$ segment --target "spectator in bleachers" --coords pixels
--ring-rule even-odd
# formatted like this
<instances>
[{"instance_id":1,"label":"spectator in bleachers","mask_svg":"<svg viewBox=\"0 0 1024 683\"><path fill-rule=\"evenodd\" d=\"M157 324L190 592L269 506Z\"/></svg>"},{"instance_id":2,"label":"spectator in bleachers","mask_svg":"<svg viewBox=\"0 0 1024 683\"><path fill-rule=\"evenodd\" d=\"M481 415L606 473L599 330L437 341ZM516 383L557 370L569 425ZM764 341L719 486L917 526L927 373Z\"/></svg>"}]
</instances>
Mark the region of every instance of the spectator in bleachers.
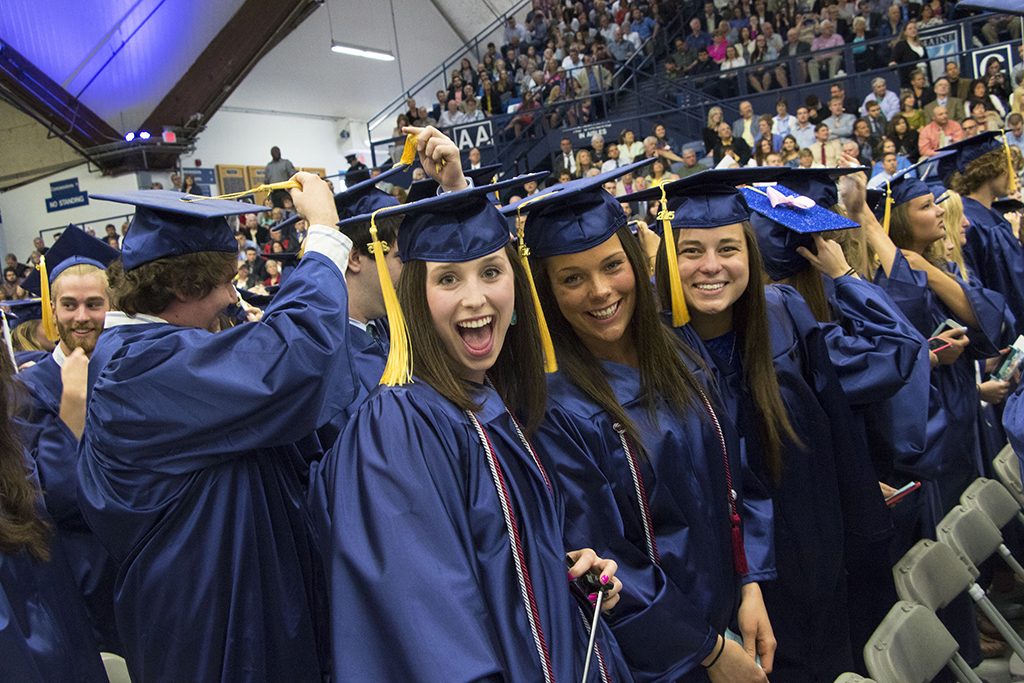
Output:
<instances>
[{"instance_id":1,"label":"spectator in bleachers","mask_svg":"<svg viewBox=\"0 0 1024 683\"><path fill-rule=\"evenodd\" d=\"M887 121L900 112L900 105L898 93L888 90L887 83L883 77L877 77L871 80L872 92L865 97L860 107L860 115L865 116L868 114L867 107L869 103L874 102L879 103L882 113Z\"/></svg>"},{"instance_id":2,"label":"spectator in bleachers","mask_svg":"<svg viewBox=\"0 0 1024 683\"><path fill-rule=\"evenodd\" d=\"M696 151L692 148L687 147L682 150L681 154L682 162L681 167L677 174L680 178L695 174L705 170L699 163Z\"/></svg>"},{"instance_id":3,"label":"spectator in bleachers","mask_svg":"<svg viewBox=\"0 0 1024 683\"><path fill-rule=\"evenodd\" d=\"M700 19L695 17L690 22L690 32L684 39L685 43L691 52L695 54L702 48L706 48L710 46L711 42L711 34L703 29Z\"/></svg>"},{"instance_id":4,"label":"spectator in bleachers","mask_svg":"<svg viewBox=\"0 0 1024 683\"><path fill-rule=\"evenodd\" d=\"M872 51L868 49L866 42L870 37L867 32L867 21L863 16L858 16L853 19L852 24L853 28L851 37L847 42L851 44L851 51L854 63L854 67L857 72L868 70L873 68L874 58Z\"/></svg>"},{"instance_id":5,"label":"spectator in bleachers","mask_svg":"<svg viewBox=\"0 0 1024 683\"><path fill-rule=\"evenodd\" d=\"M961 125L950 117L945 106L938 105L931 110L931 122L922 128L919 132L919 137L918 141L920 156L925 157L933 156L938 149L963 139L963 131Z\"/></svg>"},{"instance_id":6,"label":"spectator in bleachers","mask_svg":"<svg viewBox=\"0 0 1024 683\"><path fill-rule=\"evenodd\" d=\"M719 66L720 70L724 72L720 77L721 80L719 93L721 97L735 97L739 92L737 73L731 71L747 65L745 61L739 54L737 47L734 45L728 45L726 49L726 58L722 60Z\"/></svg>"},{"instance_id":7,"label":"spectator in bleachers","mask_svg":"<svg viewBox=\"0 0 1024 683\"><path fill-rule=\"evenodd\" d=\"M799 148L807 148L816 141L815 125L810 118L810 109L806 106L799 106L796 112L796 124L791 131L798 144Z\"/></svg>"},{"instance_id":8,"label":"spectator in bleachers","mask_svg":"<svg viewBox=\"0 0 1024 683\"><path fill-rule=\"evenodd\" d=\"M447 128L456 125L461 122L462 115L458 108L460 104L453 98L447 99L446 109L441 115L438 121L438 125L442 128Z\"/></svg>"},{"instance_id":9,"label":"spectator in bleachers","mask_svg":"<svg viewBox=\"0 0 1024 683\"><path fill-rule=\"evenodd\" d=\"M776 114L772 119L772 132L782 136L789 135L795 128L797 124L796 117L788 113L788 104L785 98L779 98L775 103Z\"/></svg>"},{"instance_id":10,"label":"spectator in bleachers","mask_svg":"<svg viewBox=\"0 0 1024 683\"><path fill-rule=\"evenodd\" d=\"M765 137L761 137L756 140L753 156L747 165L750 166L764 166L768 165L768 159L770 155L776 154L773 149L771 140Z\"/></svg>"},{"instance_id":11,"label":"spectator in bleachers","mask_svg":"<svg viewBox=\"0 0 1024 683\"><path fill-rule=\"evenodd\" d=\"M1005 107L998 96L990 92L987 83L984 79L976 79L970 83L970 95L967 101L973 112L973 107L976 102L982 102L988 111L992 111L1000 121L1005 117L1006 111Z\"/></svg>"},{"instance_id":12,"label":"spectator in bleachers","mask_svg":"<svg viewBox=\"0 0 1024 683\"><path fill-rule=\"evenodd\" d=\"M893 141L896 147L896 153L905 156L912 163L916 163L919 157L918 134L912 127L904 115L902 113L896 115L889 123L887 130L887 137Z\"/></svg>"},{"instance_id":13,"label":"spectator in bleachers","mask_svg":"<svg viewBox=\"0 0 1024 683\"><path fill-rule=\"evenodd\" d=\"M1001 130L1002 126L1002 122L998 114L990 109L984 100L975 100L970 103L971 117L977 126L976 133Z\"/></svg>"},{"instance_id":14,"label":"spectator in bleachers","mask_svg":"<svg viewBox=\"0 0 1024 683\"><path fill-rule=\"evenodd\" d=\"M634 131L630 129L624 129L620 132L619 141L619 153L622 164L629 164L634 160L642 157L644 153L644 147L642 143L636 140Z\"/></svg>"},{"instance_id":15,"label":"spectator in bleachers","mask_svg":"<svg viewBox=\"0 0 1024 683\"><path fill-rule=\"evenodd\" d=\"M723 121L723 113L721 107L717 106L713 106L708 109L706 124L702 130L702 138L706 154L711 154L714 147L717 143L718 139L718 125Z\"/></svg>"},{"instance_id":16,"label":"spectator in bleachers","mask_svg":"<svg viewBox=\"0 0 1024 683\"><path fill-rule=\"evenodd\" d=\"M607 144L605 148L606 157L601 166L601 172L604 173L613 170L621 165L618 142L612 142Z\"/></svg>"},{"instance_id":17,"label":"spectator in bleachers","mask_svg":"<svg viewBox=\"0 0 1024 683\"><path fill-rule=\"evenodd\" d=\"M893 45L889 65L897 68L901 87L906 88L911 87L911 78L914 73L926 60L926 51L924 45L919 41L917 22L909 21L904 27L899 40Z\"/></svg>"},{"instance_id":18,"label":"spectator in bleachers","mask_svg":"<svg viewBox=\"0 0 1024 683\"><path fill-rule=\"evenodd\" d=\"M946 108L947 114L950 119L957 122L962 121L966 116L964 102L960 99L950 94L951 88L949 80L945 77L940 77L935 82L933 88L935 99L924 106L924 111L926 116L930 121L933 117L932 113L936 106L942 106Z\"/></svg>"},{"instance_id":19,"label":"spectator in bleachers","mask_svg":"<svg viewBox=\"0 0 1024 683\"><path fill-rule=\"evenodd\" d=\"M845 44L843 37L836 32L834 23L828 19L820 23L820 34L811 42L811 49L814 54L808 65L809 74L811 81L819 81L822 77L822 66L827 69L828 78L835 78L841 66L842 52L820 52L832 48L837 48Z\"/></svg>"},{"instance_id":20,"label":"spectator in bleachers","mask_svg":"<svg viewBox=\"0 0 1024 683\"><path fill-rule=\"evenodd\" d=\"M655 187L670 181L678 179L678 176L670 170L668 163L659 158L655 158L648 168L649 172L645 179L645 183L647 187Z\"/></svg>"},{"instance_id":21,"label":"spectator in bleachers","mask_svg":"<svg viewBox=\"0 0 1024 683\"><path fill-rule=\"evenodd\" d=\"M880 140L880 139L871 135L870 127L865 119L861 118L856 120L854 124L853 131L852 141L857 144L859 151L859 157L869 162L873 159L874 151Z\"/></svg>"},{"instance_id":22,"label":"spectator in bleachers","mask_svg":"<svg viewBox=\"0 0 1024 683\"><path fill-rule=\"evenodd\" d=\"M594 162L589 149L584 148L577 151L576 156L576 162L575 171L573 174L574 178L580 178L587 177L591 170L598 169Z\"/></svg>"},{"instance_id":23,"label":"spectator in bleachers","mask_svg":"<svg viewBox=\"0 0 1024 683\"><path fill-rule=\"evenodd\" d=\"M636 47L631 41L627 40L623 34L621 27L615 29L615 37L608 45L608 51L617 64L622 64L628 60L636 51Z\"/></svg>"},{"instance_id":24,"label":"spectator in bleachers","mask_svg":"<svg viewBox=\"0 0 1024 683\"><path fill-rule=\"evenodd\" d=\"M867 113L864 118L868 123L872 135L880 139L885 135L888 122L886 117L883 115L880 104L876 101L872 101L867 104Z\"/></svg>"},{"instance_id":25,"label":"spectator in bleachers","mask_svg":"<svg viewBox=\"0 0 1024 683\"><path fill-rule=\"evenodd\" d=\"M927 124L923 110L917 106L918 102L918 98L909 90L903 90L901 96L901 108L900 115L903 117L913 130L917 131Z\"/></svg>"},{"instance_id":26,"label":"spectator in bleachers","mask_svg":"<svg viewBox=\"0 0 1024 683\"><path fill-rule=\"evenodd\" d=\"M721 18L713 2L705 2L702 14L700 18L702 29L709 34L713 34L717 28Z\"/></svg>"},{"instance_id":27,"label":"spectator in bleachers","mask_svg":"<svg viewBox=\"0 0 1024 683\"><path fill-rule=\"evenodd\" d=\"M729 39L726 31L722 29L718 29L713 34L712 44L708 47L708 54L715 63L719 64L727 58L727 49L729 45Z\"/></svg>"},{"instance_id":28,"label":"spectator in bleachers","mask_svg":"<svg viewBox=\"0 0 1024 683\"><path fill-rule=\"evenodd\" d=\"M776 76L776 67L774 63L778 58L778 52L772 47L768 45L767 40L764 34L758 34L749 58L749 64L756 64L773 63L769 66L763 66L747 70L748 81L753 89L758 92L763 92L772 88L773 80Z\"/></svg>"},{"instance_id":29,"label":"spectator in bleachers","mask_svg":"<svg viewBox=\"0 0 1024 683\"><path fill-rule=\"evenodd\" d=\"M950 94L965 102L970 95L970 80L961 78L959 64L955 61L948 61L945 66L945 75L950 85Z\"/></svg>"},{"instance_id":30,"label":"spectator in bleachers","mask_svg":"<svg viewBox=\"0 0 1024 683\"><path fill-rule=\"evenodd\" d=\"M737 40L733 43L737 50L739 55L749 64L754 50L754 39L750 26L746 24L740 27Z\"/></svg>"},{"instance_id":31,"label":"spectator in bleachers","mask_svg":"<svg viewBox=\"0 0 1024 683\"><path fill-rule=\"evenodd\" d=\"M576 158L571 139L567 137L563 137L560 141L560 150L553 159L552 164L552 175L556 176L560 175L562 171L567 171L571 177L576 177Z\"/></svg>"},{"instance_id":32,"label":"spectator in bleachers","mask_svg":"<svg viewBox=\"0 0 1024 683\"><path fill-rule=\"evenodd\" d=\"M748 101L744 100L738 106L740 117L732 124L733 135L744 140L748 146L752 146L756 137L757 129L757 124L752 104Z\"/></svg>"},{"instance_id":33,"label":"spectator in bleachers","mask_svg":"<svg viewBox=\"0 0 1024 683\"><path fill-rule=\"evenodd\" d=\"M851 95L847 97L846 89L842 82L838 82L830 85L830 99L840 99L843 103L843 112L856 116L859 115L860 99Z\"/></svg>"},{"instance_id":34,"label":"spectator in bleachers","mask_svg":"<svg viewBox=\"0 0 1024 683\"><path fill-rule=\"evenodd\" d=\"M783 137L782 147L779 153L782 165L793 168L797 167L799 163L799 156L800 146L796 139L791 133Z\"/></svg>"},{"instance_id":35,"label":"spectator in bleachers","mask_svg":"<svg viewBox=\"0 0 1024 683\"><path fill-rule=\"evenodd\" d=\"M1005 71L1003 63L998 56L990 56L986 62L985 73L983 78L988 89L990 96L996 98L1005 112L1005 107L1009 102L1011 91L1009 79Z\"/></svg>"},{"instance_id":36,"label":"spectator in bleachers","mask_svg":"<svg viewBox=\"0 0 1024 683\"><path fill-rule=\"evenodd\" d=\"M811 45L801 39L799 31L795 28L791 28L786 32L787 40L780 52L780 58L785 59L785 64L780 64L775 71L781 87L787 87L791 84L796 85L804 83L807 78L807 68L806 57L810 54Z\"/></svg>"},{"instance_id":37,"label":"spectator in bleachers","mask_svg":"<svg viewBox=\"0 0 1024 683\"><path fill-rule=\"evenodd\" d=\"M897 171L897 155L892 152L882 153L880 161L882 169L874 173L868 182L867 187L870 189L882 188L887 182L891 181L894 175Z\"/></svg>"},{"instance_id":38,"label":"spectator in bleachers","mask_svg":"<svg viewBox=\"0 0 1024 683\"><path fill-rule=\"evenodd\" d=\"M1024 116L1020 113L1014 112L1007 119L1007 129L1004 134L1009 144L1018 147L1024 154Z\"/></svg>"},{"instance_id":39,"label":"spectator in bleachers","mask_svg":"<svg viewBox=\"0 0 1024 683\"><path fill-rule=\"evenodd\" d=\"M921 9L921 18L918 24L919 30L923 30L936 27L943 23L942 17L936 14L934 9L931 4L924 4Z\"/></svg>"},{"instance_id":40,"label":"spectator in bleachers","mask_svg":"<svg viewBox=\"0 0 1024 683\"><path fill-rule=\"evenodd\" d=\"M821 121L831 130L832 135L832 139L837 139L844 140L852 138L853 134L853 128L856 118L853 114L846 113L843 108L843 100L837 97L830 100L829 105L830 116Z\"/></svg>"},{"instance_id":41,"label":"spectator in bleachers","mask_svg":"<svg viewBox=\"0 0 1024 683\"><path fill-rule=\"evenodd\" d=\"M773 24L769 21L762 21L761 26L761 35L765 36L766 44L769 50L774 50L775 55L781 55L784 43L782 36L775 32Z\"/></svg>"},{"instance_id":42,"label":"spectator in bleachers","mask_svg":"<svg viewBox=\"0 0 1024 683\"><path fill-rule=\"evenodd\" d=\"M929 103L935 99L935 93L928 87L925 74L923 70L914 68L911 72L909 78L909 88L903 91L912 94L914 98L914 108L921 110Z\"/></svg>"},{"instance_id":43,"label":"spectator in bleachers","mask_svg":"<svg viewBox=\"0 0 1024 683\"><path fill-rule=\"evenodd\" d=\"M713 149L713 158L716 168L727 156L738 166L744 166L749 162L752 152L751 148L742 137L734 136L733 127L724 121L718 127L719 138Z\"/></svg>"},{"instance_id":44,"label":"spectator in bleachers","mask_svg":"<svg viewBox=\"0 0 1024 683\"><path fill-rule=\"evenodd\" d=\"M772 151L776 152L780 150L783 136L773 133L773 120L770 115L764 114L758 117L758 126L757 139L768 139L772 144Z\"/></svg>"},{"instance_id":45,"label":"spectator in bleachers","mask_svg":"<svg viewBox=\"0 0 1024 683\"><path fill-rule=\"evenodd\" d=\"M842 146L838 139L832 137L832 131L826 123L822 122L817 125L815 129L815 142L807 148L811 152L814 164L824 167L836 167L842 154Z\"/></svg>"}]
</instances>

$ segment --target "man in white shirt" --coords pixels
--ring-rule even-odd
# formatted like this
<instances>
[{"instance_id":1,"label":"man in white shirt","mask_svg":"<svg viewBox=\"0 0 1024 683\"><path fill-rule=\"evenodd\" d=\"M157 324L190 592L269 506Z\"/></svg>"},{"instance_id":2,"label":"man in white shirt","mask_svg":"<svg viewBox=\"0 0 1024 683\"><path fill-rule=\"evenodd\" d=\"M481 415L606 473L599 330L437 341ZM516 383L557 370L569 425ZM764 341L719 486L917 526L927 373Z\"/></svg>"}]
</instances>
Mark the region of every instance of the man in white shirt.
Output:
<instances>
[{"instance_id":1,"label":"man in white shirt","mask_svg":"<svg viewBox=\"0 0 1024 683\"><path fill-rule=\"evenodd\" d=\"M606 159L601 166L601 172L604 173L616 169L621 165L618 144L614 142L606 143L605 150Z\"/></svg>"},{"instance_id":2,"label":"man in white shirt","mask_svg":"<svg viewBox=\"0 0 1024 683\"><path fill-rule=\"evenodd\" d=\"M441 128L451 127L461 122L462 113L458 111L458 104L455 99L450 99L447 104L447 108L441 115L438 122L438 126Z\"/></svg>"},{"instance_id":3,"label":"man in white shirt","mask_svg":"<svg viewBox=\"0 0 1024 683\"><path fill-rule=\"evenodd\" d=\"M788 104L784 98L780 98L776 103L776 110L777 114L773 118L772 133L776 135L786 136L792 133L797 124L797 119L792 115L788 114Z\"/></svg>"},{"instance_id":4,"label":"man in white shirt","mask_svg":"<svg viewBox=\"0 0 1024 683\"><path fill-rule=\"evenodd\" d=\"M568 55L563 60L561 65L566 74L566 77L576 77L576 73L584 67L584 62L580 55L578 46L575 43L570 46Z\"/></svg>"},{"instance_id":5,"label":"man in white shirt","mask_svg":"<svg viewBox=\"0 0 1024 683\"><path fill-rule=\"evenodd\" d=\"M853 128L856 118L853 114L848 114L843 111L843 100L838 98L833 98L829 103L829 109L832 115L821 121L831 129L831 139L838 139L844 141L853 137Z\"/></svg>"},{"instance_id":6,"label":"man in white shirt","mask_svg":"<svg viewBox=\"0 0 1024 683\"><path fill-rule=\"evenodd\" d=\"M877 174L871 177L867 184L867 188L872 189L877 189L883 187L885 183L891 181L897 169L898 162L897 155L893 152L888 152L883 155L882 162L882 170Z\"/></svg>"},{"instance_id":7,"label":"man in white shirt","mask_svg":"<svg viewBox=\"0 0 1024 683\"><path fill-rule=\"evenodd\" d=\"M884 78L877 77L872 80L872 92L866 96L860 108L860 112L862 116L868 116L867 106L869 102L876 101L880 104L883 114L887 121L892 119L900 110L900 105L899 98L897 94L887 89L887 84Z\"/></svg>"}]
</instances>

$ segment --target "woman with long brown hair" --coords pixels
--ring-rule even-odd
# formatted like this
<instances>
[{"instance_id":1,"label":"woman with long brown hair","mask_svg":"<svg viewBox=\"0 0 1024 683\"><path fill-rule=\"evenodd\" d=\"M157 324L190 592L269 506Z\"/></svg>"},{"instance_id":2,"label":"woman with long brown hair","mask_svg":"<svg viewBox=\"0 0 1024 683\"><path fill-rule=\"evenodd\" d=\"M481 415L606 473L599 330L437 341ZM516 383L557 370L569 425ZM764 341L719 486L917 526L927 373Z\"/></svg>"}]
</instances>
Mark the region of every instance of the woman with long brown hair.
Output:
<instances>
[{"instance_id":1,"label":"woman with long brown hair","mask_svg":"<svg viewBox=\"0 0 1024 683\"><path fill-rule=\"evenodd\" d=\"M736 423L750 461L768 463L777 475L773 494L777 579L761 587L778 644L772 681L830 680L852 666L844 564L844 542L848 528L855 528L865 500L879 489L861 491L845 477L847 464L856 460L856 428L814 316L796 292L787 286L767 285L761 267L761 257L746 201L733 185L769 178L762 175L779 169L741 169L733 171L709 171L666 185L672 239L664 239L657 256L656 279L663 306L688 307L697 347L707 354L717 375L727 411ZM640 195L648 201L659 197L647 190Z\"/></svg>"},{"instance_id":2,"label":"woman with long brown hair","mask_svg":"<svg viewBox=\"0 0 1024 683\"><path fill-rule=\"evenodd\" d=\"M637 680L752 682L765 680L765 671L771 671L775 645L758 583L775 578L771 530L771 504L766 495L767 471L758 476L743 467L742 449L702 360L663 324L648 277L647 257L630 231L619 202L600 187L606 182L635 169L635 164L586 181L575 182L505 209L508 216L526 214L521 249L529 250L540 306L550 331L559 372L548 377L550 405L538 442L552 459L566 494L569 544L590 537L599 553L615 557L630 592L609 621ZM732 641L726 633L733 619L737 617L744 645ZM757 666L753 654L761 655L764 672Z\"/></svg>"},{"instance_id":3,"label":"woman with long brown hair","mask_svg":"<svg viewBox=\"0 0 1024 683\"><path fill-rule=\"evenodd\" d=\"M4 680L34 683L69 681L77 683L105 683L107 679L83 604L60 545L53 543L52 526L45 514L34 463L24 452L11 421L16 390L11 381L13 362L6 352L0 355L0 654Z\"/></svg>"},{"instance_id":4,"label":"woman with long brown hair","mask_svg":"<svg viewBox=\"0 0 1024 683\"><path fill-rule=\"evenodd\" d=\"M571 551L567 578L561 491L530 438L544 413L546 392L538 330L527 279L509 239L508 225L486 196L501 188L539 178L530 175L386 209L351 220L369 223L389 320L391 347L380 390L368 397L321 466L332 524L325 550L330 593L331 647L337 680L467 681L472 680L581 681L588 647L587 593L574 597L573 580L594 571L603 587L613 586L604 607L615 606L621 584L615 577L615 563L586 550ZM587 682L629 678L611 636L602 626ZM404 266L396 294L387 278L382 245L376 238L377 222L400 219L397 244ZM421 142L420 161L432 176L443 157L445 174L461 173L458 151L451 141L435 134ZM432 130L409 129L427 137Z\"/></svg>"}]
</instances>

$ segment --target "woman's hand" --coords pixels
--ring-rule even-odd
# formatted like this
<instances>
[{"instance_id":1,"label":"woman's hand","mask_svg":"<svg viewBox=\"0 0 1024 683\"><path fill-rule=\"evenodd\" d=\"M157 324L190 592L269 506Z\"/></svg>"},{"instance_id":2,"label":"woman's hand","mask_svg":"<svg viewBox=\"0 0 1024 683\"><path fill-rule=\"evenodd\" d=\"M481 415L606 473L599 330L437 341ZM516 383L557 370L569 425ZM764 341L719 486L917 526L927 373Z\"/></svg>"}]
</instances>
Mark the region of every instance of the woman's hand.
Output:
<instances>
[{"instance_id":1,"label":"woman's hand","mask_svg":"<svg viewBox=\"0 0 1024 683\"><path fill-rule=\"evenodd\" d=\"M741 645L731 640L725 639L724 648L717 660L706 672L712 683L767 683L768 679L766 673L748 654ZM723 636L719 636L719 640L716 644L711 654L702 664L706 667L715 657L721 648Z\"/></svg>"},{"instance_id":2,"label":"woman's hand","mask_svg":"<svg viewBox=\"0 0 1024 683\"><path fill-rule=\"evenodd\" d=\"M438 182L445 192L460 190L468 187L463 171L459 149L450 138L433 126L421 127L408 126L403 128L403 133L416 136L416 147L419 159L425 173Z\"/></svg>"},{"instance_id":3,"label":"woman's hand","mask_svg":"<svg viewBox=\"0 0 1024 683\"><path fill-rule=\"evenodd\" d=\"M867 211L866 198L866 187L867 179L863 171L840 176L838 183L841 202L851 216L858 216ZM841 156L838 166L844 168L849 168L859 166L859 161L853 157L845 153Z\"/></svg>"},{"instance_id":4,"label":"woman's hand","mask_svg":"<svg viewBox=\"0 0 1024 683\"><path fill-rule=\"evenodd\" d=\"M768 674L772 671L774 655L776 650L777 644L759 585L755 581L742 586L741 601L737 616L738 625L743 639L743 648L753 661L759 655L762 669Z\"/></svg>"},{"instance_id":5,"label":"woman's hand","mask_svg":"<svg viewBox=\"0 0 1024 683\"><path fill-rule=\"evenodd\" d=\"M585 548L580 550L568 551L568 555L575 563L568 569L568 576L570 580L574 580L589 572L600 577L599 581L604 585L611 585L610 589L606 591L602 604L602 611L611 611L619 601L619 594L622 588L622 582L614 576L617 571L617 564L614 560L599 558L591 548ZM596 600L596 592L588 597L593 604Z\"/></svg>"},{"instance_id":6,"label":"woman's hand","mask_svg":"<svg viewBox=\"0 0 1024 683\"><path fill-rule=\"evenodd\" d=\"M804 247L797 247L796 251L815 267L818 271L834 279L846 274L850 269L850 265L846 259L841 247L835 240L826 240L818 234L813 234L817 255Z\"/></svg>"},{"instance_id":7,"label":"woman's hand","mask_svg":"<svg viewBox=\"0 0 1024 683\"><path fill-rule=\"evenodd\" d=\"M963 328L947 330L936 336L949 342L950 346L935 353L939 359L939 363L943 365L951 365L957 361L970 342L969 338Z\"/></svg>"},{"instance_id":8,"label":"woman's hand","mask_svg":"<svg viewBox=\"0 0 1024 683\"><path fill-rule=\"evenodd\" d=\"M654 271L656 255L660 246L661 238L648 227L647 223L641 220L637 220L637 235L643 250L646 256L649 269L649 273L653 275Z\"/></svg>"},{"instance_id":9,"label":"woman's hand","mask_svg":"<svg viewBox=\"0 0 1024 683\"><path fill-rule=\"evenodd\" d=\"M1008 381L996 380L988 380L978 385L978 391L980 400L993 405L998 405L1004 401L1010 391L1010 384Z\"/></svg>"},{"instance_id":10,"label":"woman's hand","mask_svg":"<svg viewBox=\"0 0 1024 683\"><path fill-rule=\"evenodd\" d=\"M61 419L78 439L82 437L85 424L89 358L81 347L74 349L71 354L67 355L60 372L63 386L59 411L59 415Z\"/></svg>"}]
</instances>

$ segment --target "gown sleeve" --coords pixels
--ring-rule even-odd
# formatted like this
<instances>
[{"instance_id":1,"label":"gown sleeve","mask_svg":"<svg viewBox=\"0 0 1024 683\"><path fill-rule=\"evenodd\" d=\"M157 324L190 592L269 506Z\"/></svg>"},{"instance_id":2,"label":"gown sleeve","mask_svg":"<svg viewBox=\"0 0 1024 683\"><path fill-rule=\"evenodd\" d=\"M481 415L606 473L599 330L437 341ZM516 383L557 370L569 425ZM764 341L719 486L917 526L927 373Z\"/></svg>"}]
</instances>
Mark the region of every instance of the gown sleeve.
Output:
<instances>
[{"instance_id":1,"label":"gown sleeve","mask_svg":"<svg viewBox=\"0 0 1024 683\"><path fill-rule=\"evenodd\" d=\"M329 258L313 251L307 254L267 309L262 320L213 334L197 329L156 329L149 338L120 348L101 371L92 391L86 429L95 445L106 454L130 453L133 464L173 475L199 470L239 452L285 445L307 436L346 406L351 399L354 385L347 356L347 296L343 275Z\"/></svg>"},{"instance_id":2,"label":"gown sleeve","mask_svg":"<svg viewBox=\"0 0 1024 683\"><path fill-rule=\"evenodd\" d=\"M492 607L485 603L468 515L472 506L462 485L468 466L463 456L466 439L450 421L431 414L429 407L396 397L401 391L387 391L362 406L326 460L322 468L332 520L327 568L331 603L332 651L338 680L385 681L498 681L515 664L503 662L489 615Z\"/></svg>"},{"instance_id":3,"label":"gown sleeve","mask_svg":"<svg viewBox=\"0 0 1024 683\"><path fill-rule=\"evenodd\" d=\"M826 349L851 406L864 406L874 404L891 397L909 382L921 358L926 341L910 324L879 287L858 278L844 276L835 280L835 297L833 301L839 323L821 323Z\"/></svg>"},{"instance_id":4,"label":"gown sleeve","mask_svg":"<svg viewBox=\"0 0 1024 683\"><path fill-rule=\"evenodd\" d=\"M582 432L579 422L552 403L537 438L549 460L554 462L566 502L566 539L569 547L592 547L599 556L613 558L618 564L618 576L625 586L609 623L637 680L675 680L687 672L695 670L701 661L710 654L717 639L716 631L700 616L704 611L651 560L642 538L627 540L627 528L643 528L635 500L617 501L613 488L603 472L610 471L601 460L606 449L596 431ZM635 510L636 519L622 519L622 510ZM581 508L580 501L586 501L586 509Z\"/></svg>"}]
</instances>

